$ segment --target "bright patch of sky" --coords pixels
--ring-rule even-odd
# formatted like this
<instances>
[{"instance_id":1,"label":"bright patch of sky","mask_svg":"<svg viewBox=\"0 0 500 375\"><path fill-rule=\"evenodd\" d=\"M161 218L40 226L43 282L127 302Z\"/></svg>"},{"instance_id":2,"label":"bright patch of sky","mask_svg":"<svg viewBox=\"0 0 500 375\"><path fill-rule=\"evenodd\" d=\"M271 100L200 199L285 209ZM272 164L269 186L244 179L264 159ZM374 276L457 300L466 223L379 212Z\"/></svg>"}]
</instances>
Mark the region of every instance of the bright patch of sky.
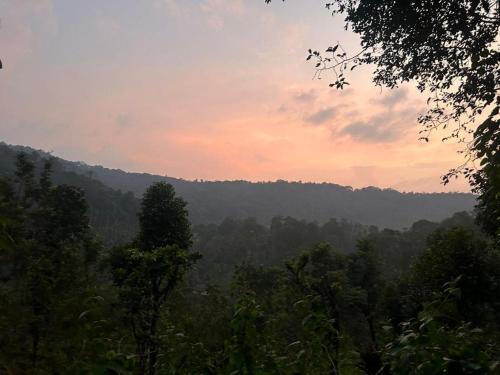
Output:
<instances>
[{"instance_id":1,"label":"bright patch of sky","mask_svg":"<svg viewBox=\"0 0 500 375\"><path fill-rule=\"evenodd\" d=\"M192 179L222 179L327 181L358 187L372 185L410 191L467 191L467 185L462 181L443 187L438 177L461 162L455 145L441 143L438 135L428 144L419 143L417 117L425 108L425 99L410 85L394 91L372 87L369 68L353 71L348 90L340 92L328 87L329 77L312 81L313 66L305 61L308 48L325 49L339 40L350 54L360 50L356 36L343 28L342 20L331 16L321 0L291 0L264 5L264 0L85 0L0 0L0 55L5 67L0 73L0 141L50 150L60 157L132 171L142 171Z\"/></svg>"}]
</instances>

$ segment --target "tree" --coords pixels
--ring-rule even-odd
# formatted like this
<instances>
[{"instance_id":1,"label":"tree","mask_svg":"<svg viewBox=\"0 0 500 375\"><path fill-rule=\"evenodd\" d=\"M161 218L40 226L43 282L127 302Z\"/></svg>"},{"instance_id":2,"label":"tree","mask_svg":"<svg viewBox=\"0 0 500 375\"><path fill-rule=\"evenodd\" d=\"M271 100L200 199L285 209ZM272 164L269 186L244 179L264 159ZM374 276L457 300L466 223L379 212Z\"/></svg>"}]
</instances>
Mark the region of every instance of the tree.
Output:
<instances>
[{"instance_id":1,"label":"tree","mask_svg":"<svg viewBox=\"0 0 500 375\"><path fill-rule=\"evenodd\" d=\"M311 296L312 300L311 304L313 312L311 316L315 318L311 321L323 330L324 340L323 348L325 356L331 358L329 373L337 374L339 370L342 336L343 312L351 296L351 291L347 284L346 267L347 258L336 252L328 245L320 244L286 265L292 280L303 292L307 296Z\"/></svg>"},{"instance_id":2,"label":"tree","mask_svg":"<svg viewBox=\"0 0 500 375\"><path fill-rule=\"evenodd\" d=\"M190 225L186 208L187 203L181 198L175 196L175 191L172 185L164 183L155 183L148 188L143 197L141 204L141 212L139 213L140 231L138 239L140 247L144 250L149 250L163 246L176 245L180 248L187 249L192 246Z\"/></svg>"},{"instance_id":3,"label":"tree","mask_svg":"<svg viewBox=\"0 0 500 375\"><path fill-rule=\"evenodd\" d=\"M497 250L493 249L487 242L475 235L470 231L458 228L454 228L446 231L438 231L429 238L428 248L416 262L410 272L408 298L410 303L415 303L418 311L423 304L432 300L435 294L439 292L444 283L459 278L456 287L460 288L462 297L457 304L458 311L464 320L476 323L485 324L489 321L497 321L500 304L500 256Z\"/></svg>"},{"instance_id":4,"label":"tree","mask_svg":"<svg viewBox=\"0 0 500 375\"><path fill-rule=\"evenodd\" d=\"M111 269L114 283L119 289L120 302L126 313L127 319L131 327L137 348L137 373L155 375L158 356L159 344L157 333L162 307L174 289L198 258L200 254L190 252L191 240L190 226L187 216L186 203L180 198L175 196L174 190L171 185L159 182L150 186L145 193L142 200L142 209L139 215L140 223L140 232L132 247L122 247L114 249L110 258Z\"/></svg>"},{"instance_id":5,"label":"tree","mask_svg":"<svg viewBox=\"0 0 500 375\"><path fill-rule=\"evenodd\" d=\"M234 315L230 322L231 330L233 334L231 338L226 344L225 350L228 356L228 365L227 374L234 374L251 375L258 374L259 360L259 320L262 320L262 315L260 307L250 295L246 295L236 304Z\"/></svg>"},{"instance_id":6,"label":"tree","mask_svg":"<svg viewBox=\"0 0 500 375\"><path fill-rule=\"evenodd\" d=\"M17 158L17 168L14 180L4 181L0 194L0 202L6 219L3 223L3 230L9 240L9 246L2 249L2 299L5 306L0 315L4 317L0 340L7 351L11 350L29 354L29 359L22 355L15 358L14 366L39 371L60 372L63 367L61 363L82 344L76 340L64 340L65 335L77 336L82 327L77 318L83 309L82 302L89 294L92 287L88 268L94 262L98 247L91 234L84 195L80 189L65 185L51 186L51 161L45 161L40 177L36 179L35 164L22 152Z\"/></svg>"},{"instance_id":7,"label":"tree","mask_svg":"<svg viewBox=\"0 0 500 375\"><path fill-rule=\"evenodd\" d=\"M386 359L391 369L392 374L410 375L425 374L498 374L499 369L497 337L493 334L464 321L457 311L457 305L463 297L461 297L461 290L457 287L460 277L444 284L443 290L436 293L432 300L426 303L417 318L411 319L401 324L402 332L386 345Z\"/></svg>"},{"instance_id":8,"label":"tree","mask_svg":"<svg viewBox=\"0 0 500 375\"><path fill-rule=\"evenodd\" d=\"M359 310L365 319L368 329L370 340L362 339L366 343L360 345L360 354L363 360L362 369L368 374L384 374L382 362L380 355L376 331L376 320L382 293L383 285L380 270L379 261L375 253L375 249L367 239L358 241L358 250L355 254L351 255L348 270L348 274L351 285L359 290L360 298L353 300L354 304Z\"/></svg>"},{"instance_id":9,"label":"tree","mask_svg":"<svg viewBox=\"0 0 500 375\"><path fill-rule=\"evenodd\" d=\"M489 218L492 208L497 214L493 217L494 233L500 228L498 209L500 198L499 166L500 112L500 54L498 41L500 26L500 2L488 0L398 1L336 0L325 5L334 14L344 15L345 29L349 27L361 38L361 50L351 56L338 44L327 49L325 53L310 50L307 59L316 61L316 77L327 71L333 72L335 80L330 86L340 89L349 84L346 79L347 72L359 65L374 64L373 80L376 85L394 88L405 82L414 81L420 91L429 93L428 103L433 103L428 112L420 116L419 121L423 126L420 137L427 142L431 132L437 129L445 129L449 132L442 140L452 139L465 143L466 163L442 176L444 184L462 172L466 175L475 191L480 194L479 210L486 210ZM480 115L489 111L489 117L474 130L473 124ZM468 161L480 160L482 169L468 168ZM473 134L473 141L469 141L468 134Z\"/></svg>"},{"instance_id":10,"label":"tree","mask_svg":"<svg viewBox=\"0 0 500 375\"><path fill-rule=\"evenodd\" d=\"M313 337L307 338L311 345L319 341L318 350L330 358L328 362L330 366L329 373L338 374L350 363L367 375L386 374L379 348L376 332L381 292L383 287L378 262L371 244L366 239L358 242L358 252L346 256L335 252L330 246L323 244L318 245L287 265L292 280L303 292L302 301L310 301L311 310L310 318L303 320L309 322L305 325L316 330Z\"/></svg>"},{"instance_id":11,"label":"tree","mask_svg":"<svg viewBox=\"0 0 500 375\"><path fill-rule=\"evenodd\" d=\"M495 120L494 116L498 117L500 107L497 107L485 122L479 126L476 132L478 135L475 142L474 147L478 154L482 159L481 164L482 168L474 172L470 175L470 180L475 192L479 197L477 221L487 233L496 237L497 244L500 245L500 144L500 119Z\"/></svg>"}]
</instances>

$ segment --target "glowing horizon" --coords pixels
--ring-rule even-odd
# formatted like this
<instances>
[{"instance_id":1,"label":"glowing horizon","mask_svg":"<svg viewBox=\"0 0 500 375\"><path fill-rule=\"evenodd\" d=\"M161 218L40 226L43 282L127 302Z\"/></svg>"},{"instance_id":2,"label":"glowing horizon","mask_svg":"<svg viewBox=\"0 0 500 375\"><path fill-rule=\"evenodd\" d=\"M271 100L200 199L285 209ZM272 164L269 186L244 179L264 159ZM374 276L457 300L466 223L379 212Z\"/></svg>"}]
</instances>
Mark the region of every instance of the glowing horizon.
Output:
<instances>
[{"instance_id":1,"label":"glowing horizon","mask_svg":"<svg viewBox=\"0 0 500 375\"><path fill-rule=\"evenodd\" d=\"M99 1L73 2L53 0L12 2L0 0L0 47L4 68L0 73L0 140L47 150L62 158L137 172L144 172L187 179L270 181L279 180L328 182L355 187L374 186L405 191L469 191L465 181L452 182L449 186L440 185L440 175L462 163L456 145L442 143L436 134L428 144L418 141L417 115L425 109L425 98L411 84L392 91L372 86L369 67L354 71L350 78L351 85L345 92L328 88L328 79L312 80L313 67L305 61L307 48L323 49L339 40L351 52L359 48L356 36L343 30L342 20L333 19L319 1L312 6L307 0L267 5L263 1L223 0L203 0Z\"/></svg>"}]
</instances>

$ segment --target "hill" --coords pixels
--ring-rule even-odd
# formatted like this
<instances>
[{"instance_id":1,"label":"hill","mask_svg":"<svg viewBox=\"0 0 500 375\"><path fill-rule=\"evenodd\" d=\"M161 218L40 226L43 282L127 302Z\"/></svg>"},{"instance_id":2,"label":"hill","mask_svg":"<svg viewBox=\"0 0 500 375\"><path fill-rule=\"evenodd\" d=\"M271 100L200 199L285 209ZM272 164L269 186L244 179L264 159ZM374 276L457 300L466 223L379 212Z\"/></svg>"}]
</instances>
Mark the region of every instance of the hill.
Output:
<instances>
[{"instance_id":1,"label":"hill","mask_svg":"<svg viewBox=\"0 0 500 375\"><path fill-rule=\"evenodd\" d=\"M90 223L101 238L108 245L121 243L130 239L137 232L138 224L136 213L139 209L139 201L131 192L125 193L109 187L87 175L81 174L66 168L67 162L59 158L53 158L53 180L55 184L66 184L80 187L84 192L89 208ZM43 160L51 155L25 147L14 147L0 144L0 176L12 176L15 169L16 154L20 151L26 152L40 170Z\"/></svg>"},{"instance_id":2,"label":"hill","mask_svg":"<svg viewBox=\"0 0 500 375\"><path fill-rule=\"evenodd\" d=\"M372 187L357 189L330 183L306 183L281 181L256 183L245 181L192 181L143 173L132 173L100 166L91 166L81 162L69 161L55 157L61 176L74 179L74 185L85 184L87 194L94 194L94 189L100 192L105 191L107 195L117 194L113 201L113 207L124 198L132 208L133 197L122 192L132 192L136 197L140 197L148 185L157 181L164 181L172 184L179 195L188 201L191 221L195 224L219 223L228 217L239 219L253 217L260 223L268 225L274 216L289 216L299 219L324 223L331 218L342 218L365 225L375 225L382 228L400 229L409 227L418 220L440 221L459 211L471 211L475 204L475 198L472 194L462 193L403 193L395 190ZM0 164L0 173L12 170L14 153L21 150L40 158L49 156L49 154L26 147L1 144L0 149L2 157Z\"/></svg>"}]
</instances>

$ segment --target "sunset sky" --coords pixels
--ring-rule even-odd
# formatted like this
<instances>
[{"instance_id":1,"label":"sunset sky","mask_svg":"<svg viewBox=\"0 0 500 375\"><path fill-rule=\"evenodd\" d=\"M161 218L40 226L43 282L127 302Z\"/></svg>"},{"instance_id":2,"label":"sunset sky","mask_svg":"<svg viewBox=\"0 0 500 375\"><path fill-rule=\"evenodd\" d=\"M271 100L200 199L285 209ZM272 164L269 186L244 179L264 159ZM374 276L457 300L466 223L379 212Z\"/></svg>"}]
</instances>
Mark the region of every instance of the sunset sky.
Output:
<instances>
[{"instance_id":1,"label":"sunset sky","mask_svg":"<svg viewBox=\"0 0 500 375\"><path fill-rule=\"evenodd\" d=\"M358 187L373 185L407 191L468 191L463 180L445 187L440 184L440 175L461 163L456 144L442 144L438 135L426 144L418 141L417 115L425 109L425 98L410 85L392 91L374 87L370 79L371 68L355 70L350 77L351 88L340 92L328 87L329 77L313 81L313 66L305 61L308 48L323 50L340 40L349 54L357 52L360 45L355 35L343 29L342 19L331 17L322 0L289 0L266 5L263 0L60 0L0 0L0 58L5 66L0 72L0 140L12 144L22 144L50 151L63 158L132 171L145 172L184 178L213 180L242 179L257 181L281 179L338 183Z\"/></svg>"}]
</instances>

